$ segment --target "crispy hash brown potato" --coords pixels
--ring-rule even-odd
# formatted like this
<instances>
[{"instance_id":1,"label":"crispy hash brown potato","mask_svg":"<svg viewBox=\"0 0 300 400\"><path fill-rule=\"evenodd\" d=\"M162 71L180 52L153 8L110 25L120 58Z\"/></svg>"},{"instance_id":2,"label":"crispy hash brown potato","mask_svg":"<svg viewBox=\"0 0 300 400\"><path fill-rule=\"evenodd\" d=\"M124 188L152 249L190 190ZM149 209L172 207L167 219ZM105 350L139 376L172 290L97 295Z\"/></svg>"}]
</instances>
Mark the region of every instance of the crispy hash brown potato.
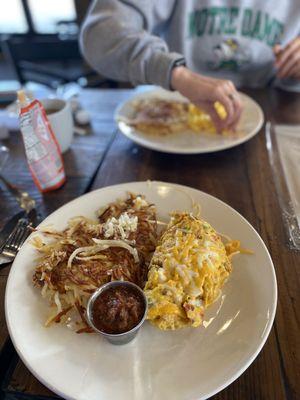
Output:
<instances>
[{"instance_id":1,"label":"crispy hash brown potato","mask_svg":"<svg viewBox=\"0 0 300 400\"><path fill-rule=\"evenodd\" d=\"M134 102L135 115L129 122L130 125L135 127L138 130L147 134L167 135L168 134L186 130L191 130L195 132L203 132L215 134L216 130L210 116L205 112L193 104L186 101L173 101L156 98L149 99L144 99ZM225 109L221 103L217 102L215 104L215 108L221 119L225 119L227 115ZM229 132L223 131L224 134Z\"/></svg>"},{"instance_id":2,"label":"crispy hash brown potato","mask_svg":"<svg viewBox=\"0 0 300 400\"><path fill-rule=\"evenodd\" d=\"M160 239L151 262L145 290L148 300L148 318L152 324L163 330L180 328L189 326L196 327L202 324L203 316L205 308L212 304L220 295L222 287L230 274L232 269L231 256L240 252L240 241L229 241L225 246L218 233L205 221L188 213L174 213L166 230Z\"/></svg>"},{"instance_id":3,"label":"crispy hash brown potato","mask_svg":"<svg viewBox=\"0 0 300 400\"><path fill-rule=\"evenodd\" d=\"M33 277L34 285L40 289L42 296L48 300L52 310L45 326L61 322L66 323L79 333L91 331L85 319L87 301L93 292L102 285L113 280L125 280L133 282L143 288L147 277L148 267L157 242L157 228L156 211L154 205L148 203L144 197L129 194L126 200L119 200L110 204L106 208L99 211L97 219L93 220L79 216L69 220L67 228L61 232L50 230L40 231L44 236L38 235L32 239L32 243L41 256L35 269Z\"/></svg>"}]
</instances>

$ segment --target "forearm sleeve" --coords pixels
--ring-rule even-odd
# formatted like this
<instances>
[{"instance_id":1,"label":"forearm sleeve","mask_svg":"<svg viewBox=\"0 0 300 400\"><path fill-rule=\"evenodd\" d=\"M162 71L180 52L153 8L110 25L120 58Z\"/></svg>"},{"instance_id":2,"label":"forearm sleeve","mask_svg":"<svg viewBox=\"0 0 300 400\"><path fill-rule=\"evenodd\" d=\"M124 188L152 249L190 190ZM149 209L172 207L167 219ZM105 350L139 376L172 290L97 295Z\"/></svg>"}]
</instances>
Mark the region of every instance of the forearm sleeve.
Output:
<instances>
[{"instance_id":1,"label":"forearm sleeve","mask_svg":"<svg viewBox=\"0 0 300 400\"><path fill-rule=\"evenodd\" d=\"M96 0L91 7L82 28L80 40L81 48L84 56L88 63L97 71L104 76L119 81L130 81L133 85L144 84L156 84L168 89L170 88L170 73L174 62L183 58L181 54L169 52L168 47L164 40L147 32L147 17L138 7L134 7L128 2L117 0Z\"/></svg>"}]
</instances>

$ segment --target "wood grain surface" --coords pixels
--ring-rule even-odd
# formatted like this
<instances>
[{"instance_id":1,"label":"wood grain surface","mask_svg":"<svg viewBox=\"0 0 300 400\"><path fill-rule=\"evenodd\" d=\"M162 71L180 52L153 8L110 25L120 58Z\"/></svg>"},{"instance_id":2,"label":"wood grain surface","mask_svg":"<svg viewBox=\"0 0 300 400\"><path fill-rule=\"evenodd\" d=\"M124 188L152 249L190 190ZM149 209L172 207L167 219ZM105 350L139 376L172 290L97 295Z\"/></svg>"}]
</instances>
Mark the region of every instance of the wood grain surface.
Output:
<instances>
[{"instance_id":1,"label":"wood grain surface","mask_svg":"<svg viewBox=\"0 0 300 400\"><path fill-rule=\"evenodd\" d=\"M232 206L246 218L260 234L268 247L274 262L278 283L278 306L274 326L264 348L253 363L242 376L212 399L219 400L300 400L300 332L299 328L300 306L300 253L289 249L282 221L282 213L278 202L267 152L264 126L252 140L238 147L214 154L190 156L158 153L137 146L119 133L114 137L113 111L116 105L133 93L127 90L107 90L105 91L91 91L83 95L84 101L90 101L90 105L93 109L93 123L94 135L83 137L73 145L72 152L66 156L66 163L69 179L68 183L62 190L43 197L38 194L30 183L30 178L24 167L18 166L19 174L15 175L16 182L29 189L38 201L41 209L45 215L67 201L86 191L118 183L151 179L177 183L194 187L217 197ZM244 90L262 106L266 120L279 123L300 123L300 95L273 89ZM58 398L35 379L12 350L9 362L10 369L3 382L3 392L6 399ZM13 201L6 193L0 192L1 218L17 210L15 205L9 204ZM2 308L0 319L0 344L2 349L7 336ZM16 133L12 138L17 156L12 157L12 163L16 164L16 158L21 159L21 145ZM0 295L3 303L5 283L9 268L0 273ZM85 164L83 157L89 157ZM97 154L93 152L97 146Z\"/></svg>"}]
</instances>

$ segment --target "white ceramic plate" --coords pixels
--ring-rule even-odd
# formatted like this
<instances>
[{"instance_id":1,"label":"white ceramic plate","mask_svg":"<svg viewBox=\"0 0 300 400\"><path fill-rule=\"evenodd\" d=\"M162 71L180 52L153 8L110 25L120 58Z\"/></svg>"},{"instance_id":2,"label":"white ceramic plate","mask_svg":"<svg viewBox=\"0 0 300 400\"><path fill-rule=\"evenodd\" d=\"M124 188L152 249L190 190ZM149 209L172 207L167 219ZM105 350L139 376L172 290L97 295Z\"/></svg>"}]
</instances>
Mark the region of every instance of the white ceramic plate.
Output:
<instances>
[{"instance_id":1,"label":"white ceramic plate","mask_svg":"<svg viewBox=\"0 0 300 400\"><path fill-rule=\"evenodd\" d=\"M146 322L134 341L125 346L113 346L97 335L74 333L64 326L54 326L46 329L43 325L47 314L47 306L41 298L39 291L32 286L35 252L27 240L15 260L7 282L5 308L8 328L15 347L21 358L34 375L51 390L66 399L93 400L119 399L126 400L185 400L206 399L226 387L242 373L256 357L268 337L274 318L277 299L276 277L270 256L260 236L243 217L233 209L216 198L191 188L159 182L137 182L108 187L87 194L65 205L49 216L42 225L52 224L59 229L64 228L68 219L77 215L93 216L98 208L124 195L126 191L145 194L148 199L156 204L159 218L167 221L169 212L173 210L190 210L192 198L201 203L203 216L219 231L241 240L243 245L253 250L255 255L240 255L235 257L233 273L224 288L222 297L206 311L204 326L195 329L189 328L177 331L160 331Z\"/></svg>"},{"instance_id":2,"label":"white ceramic plate","mask_svg":"<svg viewBox=\"0 0 300 400\"><path fill-rule=\"evenodd\" d=\"M157 150L162 152L184 154L207 153L214 152L230 148L238 145L247 141L259 132L264 120L263 112L259 105L250 97L240 92L244 106L244 110L237 128L237 134L231 136L213 135L202 132L197 133L190 131L180 132L162 136L147 134L139 131L124 121L130 120L134 114L133 101L152 97L157 98L161 98L169 100L182 100L186 99L177 92L172 92L159 88L157 89L147 90L141 93L136 94L129 100L121 104L117 109L115 113L115 119L121 132L130 139L140 145L153 150Z\"/></svg>"}]
</instances>

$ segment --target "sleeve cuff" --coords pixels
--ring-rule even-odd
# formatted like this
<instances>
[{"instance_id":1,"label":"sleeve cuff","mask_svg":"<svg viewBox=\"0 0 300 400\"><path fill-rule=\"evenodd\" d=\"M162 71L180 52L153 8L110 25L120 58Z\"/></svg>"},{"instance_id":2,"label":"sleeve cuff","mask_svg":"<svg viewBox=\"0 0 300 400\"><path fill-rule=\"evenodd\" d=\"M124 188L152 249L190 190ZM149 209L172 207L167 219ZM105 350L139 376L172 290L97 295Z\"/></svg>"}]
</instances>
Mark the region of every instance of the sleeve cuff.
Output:
<instances>
[{"instance_id":1,"label":"sleeve cuff","mask_svg":"<svg viewBox=\"0 0 300 400\"><path fill-rule=\"evenodd\" d=\"M184 64L185 60L182 54L173 52L171 53L159 51L154 53L148 62L146 73L147 84L153 84L158 85L168 90L172 90L170 83L171 79L171 71L175 64L180 63Z\"/></svg>"}]
</instances>

